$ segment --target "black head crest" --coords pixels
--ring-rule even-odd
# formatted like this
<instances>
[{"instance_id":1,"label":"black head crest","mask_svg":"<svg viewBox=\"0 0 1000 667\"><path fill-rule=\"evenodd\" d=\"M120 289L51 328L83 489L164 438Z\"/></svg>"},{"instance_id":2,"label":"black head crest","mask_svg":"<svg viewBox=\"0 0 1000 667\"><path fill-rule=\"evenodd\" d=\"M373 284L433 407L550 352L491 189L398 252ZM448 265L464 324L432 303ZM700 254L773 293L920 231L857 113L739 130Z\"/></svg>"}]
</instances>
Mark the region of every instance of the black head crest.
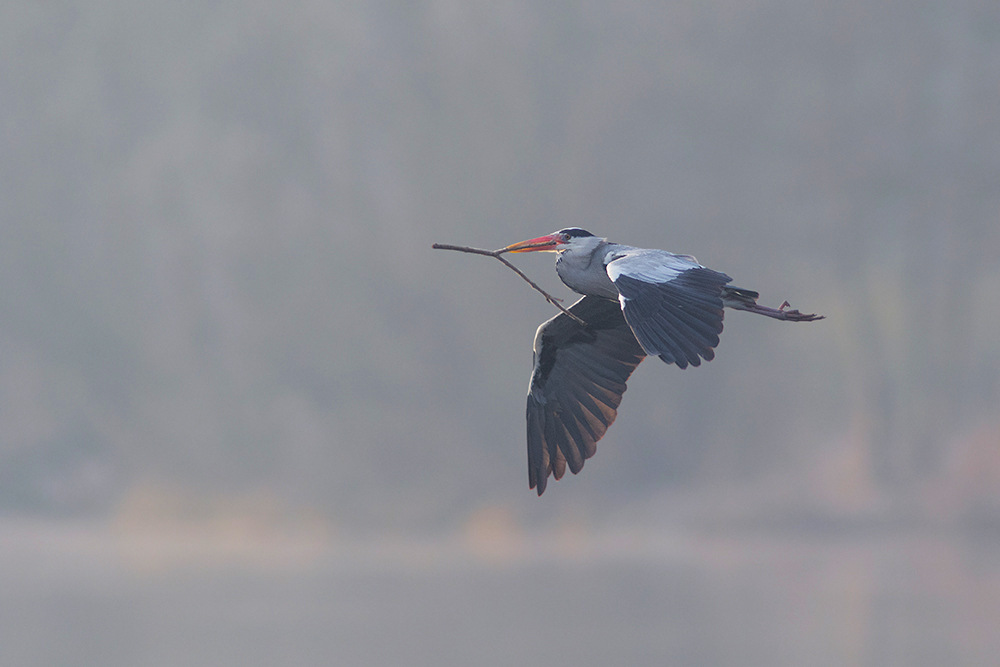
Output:
<instances>
[{"instance_id":1,"label":"black head crest","mask_svg":"<svg viewBox=\"0 0 1000 667\"><path fill-rule=\"evenodd\" d=\"M571 237L575 237L579 238L586 237L593 237L593 234L585 230L578 228L574 227L572 228L566 228L558 231L557 234L565 234Z\"/></svg>"}]
</instances>

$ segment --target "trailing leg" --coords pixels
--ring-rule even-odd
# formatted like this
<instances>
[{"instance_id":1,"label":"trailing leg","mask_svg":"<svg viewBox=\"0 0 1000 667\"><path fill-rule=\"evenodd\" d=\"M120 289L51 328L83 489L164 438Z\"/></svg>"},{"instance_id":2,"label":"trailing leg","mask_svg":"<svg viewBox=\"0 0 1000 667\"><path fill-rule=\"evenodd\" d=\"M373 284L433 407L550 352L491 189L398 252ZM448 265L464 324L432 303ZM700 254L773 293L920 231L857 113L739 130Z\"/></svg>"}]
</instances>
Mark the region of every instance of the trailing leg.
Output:
<instances>
[{"instance_id":1,"label":"trailing leg","mask_svg":"<svg viewBox=\"0 0 1000 667\"><path fill-rule=\"evenodd\" d=\"M824 319L823 315L809 314L804 314L796 309L787 309L790 305L786 300L776 309L757 304L758 293L754 291L740 288L725 286L723 290L722 298L725 306L733 309L751 312L780 320L798 322L804 322Z\"/></svg>"}]
</instances>

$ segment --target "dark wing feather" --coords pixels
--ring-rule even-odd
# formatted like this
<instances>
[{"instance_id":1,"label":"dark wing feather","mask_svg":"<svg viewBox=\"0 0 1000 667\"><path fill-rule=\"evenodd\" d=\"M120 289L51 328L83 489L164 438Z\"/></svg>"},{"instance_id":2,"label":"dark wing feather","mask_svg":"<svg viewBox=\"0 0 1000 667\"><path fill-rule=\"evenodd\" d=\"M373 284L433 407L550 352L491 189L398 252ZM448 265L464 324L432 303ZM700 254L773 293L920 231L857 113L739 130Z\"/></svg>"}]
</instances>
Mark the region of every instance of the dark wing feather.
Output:
<instances>
[{"instance_id":1,"label":"dark wing feather","mask_svg":"<svg viewBox=\"0 0 1000 667\"><path fill-rule=\"evenodd\" d=\"M627 380L645 354L628 325L617 302L588 295L577 302L568 310L588 323L586 328L563 313L542 324L537 331L534 344L534 366L527 399L527 429L529 485L541 495L544 491L550 474L559 480L567 467L575 474L581 470L586 459L594 455L597 442L615 420Z\"/></svg>"},{"instance_id":2,"label":"dark wing feather","mask_svg":"<svg viewBox=\"0 0 1000 667\"><path fill-rule=\"evenodd\" d=\"M732 279L724 274L698 266L677 271L670 279L659 281L646 280L630 275L627 271L618 271L613 280L620 294L621 307L625 317L647 354L659 356L664 362L675 363L682 369L690 365L699 366L702 358L712 360L723 328L723 287ZM670 272L664 271L663 276L669 276Z\"/></svg>"}]
</instances>

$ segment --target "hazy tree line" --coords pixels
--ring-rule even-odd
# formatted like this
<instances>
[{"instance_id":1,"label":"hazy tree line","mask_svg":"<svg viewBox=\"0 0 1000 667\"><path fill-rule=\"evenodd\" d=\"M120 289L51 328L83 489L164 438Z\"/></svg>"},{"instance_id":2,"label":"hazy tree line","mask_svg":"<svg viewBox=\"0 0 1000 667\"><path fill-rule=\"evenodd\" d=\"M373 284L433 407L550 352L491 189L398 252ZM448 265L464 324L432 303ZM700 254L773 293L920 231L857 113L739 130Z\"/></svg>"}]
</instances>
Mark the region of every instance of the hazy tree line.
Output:
<instances>
[{"instance_id":1,"label":"hazy tree line","mask_svg":"<svg viewBox=\"0 0 1000 667\"><path fill-rule=\"evenodd\" d=\"M318 509L346 525L444 522L480 504L508 503L534 516L550 508L618 506L668 487L773 478L793 480L856 448L864 476L881 489L907 489L949 477L971 433L1000 445L996 408L1000 401L1000 10L989 2L723 2L710 3L438 2L167 3L12 3L0 12L0 506L12 510L106 513L135 485L161 484L210 494L266 489L293 505ZM648 360L635 374L617 423L579 479L556 484L540 502L527 492L522 418L534 327L554 311L494 261L430 251L432 241L497 247L572 224L626 243L690 253L765 297L829 315L822 324L789 326L730 314L717 360L686 372ZM523 269L562 295L548 256L518 260Z\"/></svg>"}]
</instances>

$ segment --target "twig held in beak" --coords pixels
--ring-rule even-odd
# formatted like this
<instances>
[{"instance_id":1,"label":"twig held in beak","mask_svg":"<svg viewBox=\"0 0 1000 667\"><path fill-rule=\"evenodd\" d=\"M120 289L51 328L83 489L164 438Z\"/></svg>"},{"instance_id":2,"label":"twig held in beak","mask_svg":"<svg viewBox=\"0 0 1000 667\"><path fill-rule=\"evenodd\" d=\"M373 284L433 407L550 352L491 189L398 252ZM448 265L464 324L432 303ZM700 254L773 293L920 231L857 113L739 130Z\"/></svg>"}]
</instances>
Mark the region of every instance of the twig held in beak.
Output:
<instances>
[{"instance_id":1,"label":"twig held in beak","mask_svg":"<svg viewBox=\"0 0 1000 667\"><path fill-rule=\"evenodd\" d=\"M523 279L533 288L545 297L548 302L555 306L565 314L583 326L587 326L587 323L577 316L572 313L561 304L559 299L550 295L534 282L515 266L500 255L506 251L505 249L491 250L480 249L462 246L434 243L432 249L443 249L494 257L517 274Z\"/></svg>"}]
</instances>

